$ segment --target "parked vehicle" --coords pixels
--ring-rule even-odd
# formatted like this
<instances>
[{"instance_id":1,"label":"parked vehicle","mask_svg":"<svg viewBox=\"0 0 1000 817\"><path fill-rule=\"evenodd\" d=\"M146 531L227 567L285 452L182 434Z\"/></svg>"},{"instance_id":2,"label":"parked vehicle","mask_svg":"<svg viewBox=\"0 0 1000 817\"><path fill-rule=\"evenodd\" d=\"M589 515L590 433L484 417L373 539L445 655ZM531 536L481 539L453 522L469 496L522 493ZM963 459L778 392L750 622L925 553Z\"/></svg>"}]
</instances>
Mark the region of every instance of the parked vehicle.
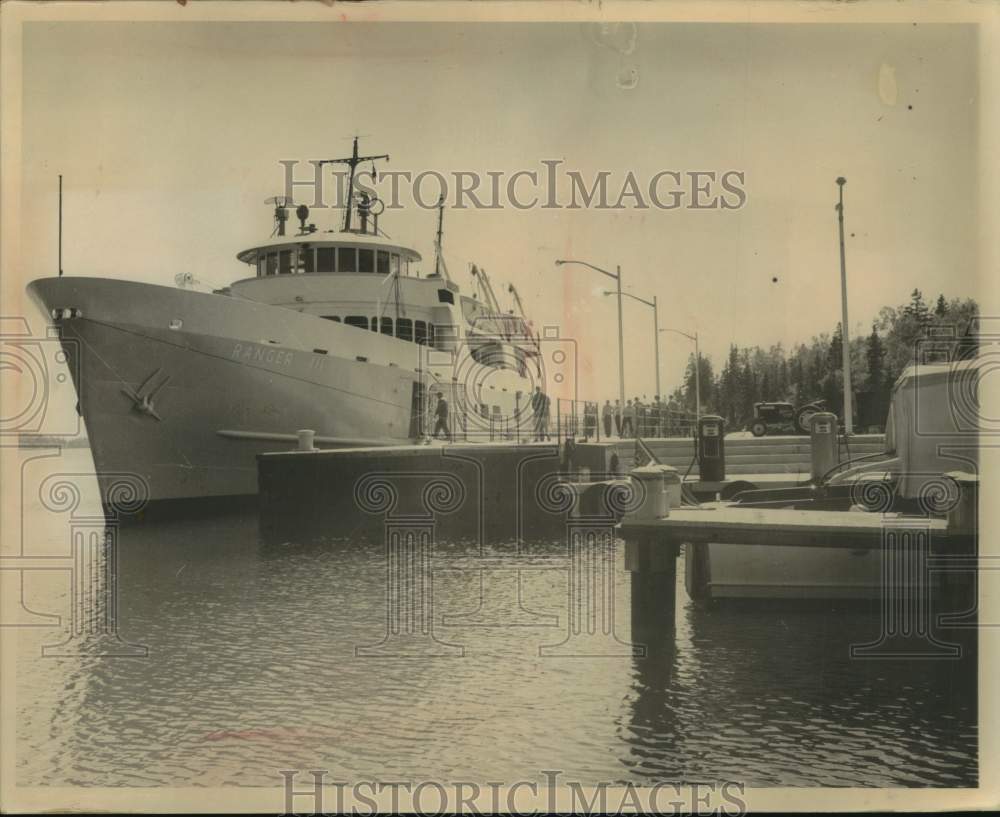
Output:
<instances>
[{"instance_id":1,"label":"parked vehicle","mask_svg":"<svg viewBox=\"0 0 1000 817\"><path fill-rule=\"evenodd\" d=\"M760 402L754 404L754 418L750 425L750 430L756 438L771 433L809 434L812 416L818 412L826 410L826 400L819 399L796 408L791 402Z\"/></svg>"}]
</instances>

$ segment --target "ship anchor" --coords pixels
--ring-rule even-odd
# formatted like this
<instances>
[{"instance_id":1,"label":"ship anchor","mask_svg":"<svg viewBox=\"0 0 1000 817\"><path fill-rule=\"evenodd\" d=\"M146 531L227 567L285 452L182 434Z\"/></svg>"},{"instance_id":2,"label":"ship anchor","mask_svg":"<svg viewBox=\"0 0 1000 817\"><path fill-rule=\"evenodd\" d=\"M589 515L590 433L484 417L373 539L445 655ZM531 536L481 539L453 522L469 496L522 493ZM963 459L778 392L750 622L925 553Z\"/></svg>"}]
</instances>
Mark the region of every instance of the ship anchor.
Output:
<instances>
[{"instance_id":1,"label":"ship anchor","mask_svg":"<svg viewBox=\"0 0 1000 817\"><path fill-rule=\"evenodd\" d=\"M148 393L142 394L146 387L163 371L161 366L144 380L137 390L127 386L120 390L133 400L133 408L141 414L151 415L159 421L163 419L156 409L153 401L156 395L171 378L169 374Z\"/></svg>"}]
</instances>

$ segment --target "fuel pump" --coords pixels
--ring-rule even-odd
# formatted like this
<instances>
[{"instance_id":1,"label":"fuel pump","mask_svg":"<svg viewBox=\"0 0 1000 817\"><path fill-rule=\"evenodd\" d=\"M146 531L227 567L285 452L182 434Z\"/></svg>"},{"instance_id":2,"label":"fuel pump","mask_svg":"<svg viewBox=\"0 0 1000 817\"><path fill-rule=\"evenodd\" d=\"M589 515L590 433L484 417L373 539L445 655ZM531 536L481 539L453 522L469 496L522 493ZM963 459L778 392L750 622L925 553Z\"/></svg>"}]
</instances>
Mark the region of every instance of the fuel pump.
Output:
<instances>
[{"instance_id":1,"label":"fuel pump","mask_svg":"<svg viewBox=\"0 0 1000 817\"><path fill-rule=\"evenodd\" d=\"M834 468L839 463L838 440L838 424L836 415L829 412L816 412L810 419L811 465L811 476L815 483Z\"/></svg>"},{"instance_id":2,"label":"fuel pump","mask_svg":"<svg viewBox=\"0 0 1000 817\"><path fill-rule=\"evenodd\" d=\"M701 481L720 482L725 481L725 466L724 435L725 421L721 416L713 415L705 415L699 418L697 426L696 449Z\"/></svg>"}]
</instances>

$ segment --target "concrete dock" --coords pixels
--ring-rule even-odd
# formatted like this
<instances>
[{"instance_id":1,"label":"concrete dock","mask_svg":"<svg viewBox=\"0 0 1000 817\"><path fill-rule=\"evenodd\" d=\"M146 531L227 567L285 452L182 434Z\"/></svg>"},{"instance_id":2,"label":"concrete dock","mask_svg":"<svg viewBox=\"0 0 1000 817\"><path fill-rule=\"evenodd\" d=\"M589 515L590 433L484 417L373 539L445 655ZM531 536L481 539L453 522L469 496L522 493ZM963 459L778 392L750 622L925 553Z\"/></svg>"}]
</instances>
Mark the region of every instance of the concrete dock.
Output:
<instances>
[{"instance_id":1,"label":"concrete dock","mask_svg":"<svg viewBox=\"0 0 1000 817\"><path fill-rule=\"evenodd\" d=\"M266 453L258 457L259 505L262 531L267 539L321 536L374 524L380 512L372 496L390 494L392 515L434 515L441 535L515 541L563 532L568 514L590 501L583 495L608 490L611 482L630 471L636 462L636 441L627 439L608 442L577 442L571 463L565 460L565 451L554 442L446 443ZM661 463L675 467L697 497L715 500L752 487L781 488L800 484L809 479L809 442L804 438L785 437L727 438L726 480L703 481L692 463L693 443L688 439L642 440ZM881 437L852 438L853 455L881 450ZM591 482L591 488L566 487ZM448 499L448 503L433 505L434 500ZM617 454L617 471L611 466Z\"/></svg>"},{"instance_id":2,"label":"concrete dock","mask_svg":"<svg viewBox=\"0 0 1000 817\"><path fill-rule=\"evenodd\" d=\"M268 453L258 457L259 505L261 531L266 541L350 534L363 529L378 530L386 519L432 519L438 536L483 541L520 540L526 531L547 531L558 527L569 509L569 498L559 486L565 479L560 468L560 450L555 444L464 443Z\"/></svg>"},{"instance_id":3,"label":"concrete dock","mask_svg":"<svg viewBox=\"0 0 1000 817\"><path fill-rule=\"evenodd\" d=\"M787 480L809 479L811 443L807 436L778 435L756 438L748 434L737 433L725 436L727 479L770 482L766 487L780 487L774 484ZM675 467L682 475L691 467L689 477L699 475L698 463L694 461L694 444L692 438L644 438L643 442L656 456L661 463ZM852 435L847 445L841 445L841 458L863 456L884 451L885 439L881 434ZM635 441L631 439L612 439L599 442L578 443L577 450L584 451L596 446L607 452L607 458L615 451L626 470L634 464ZM761 479L764 474L775 475L766 479Z\"/></svg>"},{"instance_id":4,"label":"concrete dock","mask_svg":"<svg viewBox=\"0 0 1000 817\"><path fill-rule=\"evenodd\" d=\"M665 546L682 543L725 543L755 545L859 549L881 548L886 541L886 531L902 530L909 518L896 514L886 515L862 512L708 506L672 509L669 517L650 521L624 521L619 528L625 540L654 538ZM949 528L947 520L940 518L919 518L920 530L932 535L937 544L964 542L968 537Z\"/></svg>"}]
</instances>

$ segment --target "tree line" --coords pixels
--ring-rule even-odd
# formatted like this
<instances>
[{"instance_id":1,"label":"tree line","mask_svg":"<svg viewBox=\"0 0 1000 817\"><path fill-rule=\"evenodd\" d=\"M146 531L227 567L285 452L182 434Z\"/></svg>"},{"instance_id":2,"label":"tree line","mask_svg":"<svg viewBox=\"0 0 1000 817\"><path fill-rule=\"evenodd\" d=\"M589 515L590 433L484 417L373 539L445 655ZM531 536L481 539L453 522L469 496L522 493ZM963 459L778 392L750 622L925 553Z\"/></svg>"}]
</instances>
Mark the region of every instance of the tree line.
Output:
<instances>
[{"instance_id":1,"label":"tree line","mask_svg":"<svg viewBox=\"0 0 1000 817\"><path fill-rule=\"evenodd\" d=\"M696 405L695 371L699 372L702 412L723 415L729 429L746 428L753 416L754 403L772 401L800 405L818 399L826 400L828 408L842 417L843 401L842 330L839 322L831 332L817 335L789 350L779 343L768 348L732 346L718 374L710 358L702 355L698 362L690 355L681 385L673 391L672 400L693 412ZM856 426L880 426L884 421L893 383L919 353L925 361L929 353L941 358L974 355L975 344L968 334L973 319L979 315L975 299L947 298L942 294L931 307L919 289L914 289L907 304L883 307L872 324L870 334L850 339L850 362Z\"/></svg>"}]
</instances>

